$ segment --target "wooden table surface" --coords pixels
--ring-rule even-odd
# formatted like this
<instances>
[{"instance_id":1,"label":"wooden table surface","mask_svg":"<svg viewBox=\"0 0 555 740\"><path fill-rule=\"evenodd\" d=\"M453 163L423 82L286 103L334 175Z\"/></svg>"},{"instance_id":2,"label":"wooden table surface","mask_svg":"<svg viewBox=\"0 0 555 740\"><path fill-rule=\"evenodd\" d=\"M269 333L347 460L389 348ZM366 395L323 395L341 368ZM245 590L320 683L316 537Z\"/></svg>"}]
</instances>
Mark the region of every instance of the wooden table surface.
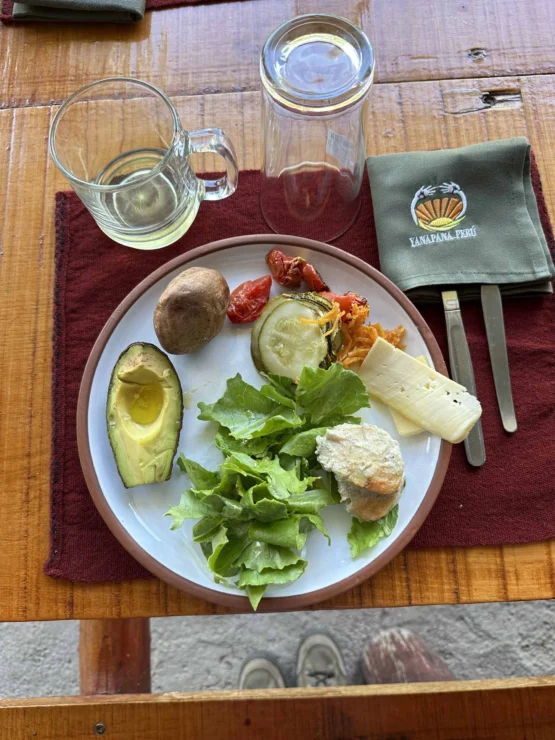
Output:
<instances>
[{"instance_id":1,"label":"wooden table surface","mask_svg":"<svg viewBox=\"0 0 555 740\"><path fill-rule=\"evenodd\" d=\"M258 54L267 33L290 16L317 9L346 15L363 26L377 50L377 75L370 102L367 149L369 154L456 146L516 135L527 135L535 148L551 217L555 218L555 6L551 0L373 0L244 0L235 2L149 12L138 26L19 25L0 28L0 106L0 330L2 338L0 356L0 498L2 517L0 560L0 621L222 613L226 611L181 593L156 580L113 584L80 585L47 578L42 573L49 538L50 386L55 190L68 187L47 157L47 131L59 103L83 83L109 75L129 74L157 84L171 94L186 128L219 125L234 139L242 169L260 165L259 133ZM349 608L553 598L555 594L554 542L522 546L406 551L371 581L316 608Z\"/></svg>"}]
</instances>

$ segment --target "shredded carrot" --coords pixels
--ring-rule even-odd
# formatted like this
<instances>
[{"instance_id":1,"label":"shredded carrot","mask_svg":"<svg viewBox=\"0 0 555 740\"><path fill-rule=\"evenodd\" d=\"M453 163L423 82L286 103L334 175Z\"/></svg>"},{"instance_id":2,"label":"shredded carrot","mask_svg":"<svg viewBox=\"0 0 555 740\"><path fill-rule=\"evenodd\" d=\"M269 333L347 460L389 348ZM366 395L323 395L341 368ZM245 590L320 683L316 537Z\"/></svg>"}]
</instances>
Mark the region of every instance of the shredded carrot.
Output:
<instances>
[{"instance_id":1,"label":"shredded carrot","mask_svg":"<svg viewBox=\"0 0 555 740\"><path fill-rule=\"evenodd\" d=\"M365 323L369 317L370 311L369 305L354 303L350 313L345 316L345 311L341 311L338 303L333 301L333 307L329 312L315 319L310 319L303 317L298 317L301 323L323 326L332 321L332 327L323 335L335 334L341 321L341 330L343 338L343 345L338 354L338 360L345 368L361 364L378 337L383 338L397 348L404 349L402 341L405 333L404 326L399 326L393 330L385 330L380 323L370 324Z\"/></svg>"},{"instance_id":2,"label":"shredded carrot","mask_svg":"<svg viewBox=\"0 0 555 740\"><path fill-rule=\"evenodd\" d=\"M338 328L340 319L344 316L345 312L340 310L339 304L333 301L333 307L325 314L316 319L310 319L303 317L299 317L299 322L307 324L312 324L322 326L330 322L333 322L332 327L324 333L324 337L325 337L336 332Z\"/></svg>"},{"instance_id":3,"label":"shredded carrot","mask_svg":"<svg viewBox=\"0 0 555 740\"><path fill-rule=\"evenodd\" d=\"M405 332L404 326L399 326L393 330L385 330L379 323L371 324L364 324L370 315L370 306L362 305L354 303L350 315L349 313L342 323L343 345L338 355L338 361L347 368L353 365L360 365L379 336L401 350L405 347L402 342Z\"/></svg>"}]
</instances>

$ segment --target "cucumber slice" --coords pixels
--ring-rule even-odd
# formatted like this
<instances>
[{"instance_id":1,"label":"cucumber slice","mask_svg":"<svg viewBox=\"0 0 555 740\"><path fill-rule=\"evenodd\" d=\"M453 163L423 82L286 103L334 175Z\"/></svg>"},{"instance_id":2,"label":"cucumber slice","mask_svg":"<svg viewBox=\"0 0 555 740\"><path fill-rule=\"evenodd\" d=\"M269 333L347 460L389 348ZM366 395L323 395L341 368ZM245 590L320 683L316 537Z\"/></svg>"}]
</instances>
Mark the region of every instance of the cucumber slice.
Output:
<instances>
[{"instance_id":1,"label":"cucumber slice","mask_svg":"<svg viewBox=\"0 0 555 740\"><path fill-rule=\"evenodd\" d=\"M319 315L316 309L297 299L285 298L269 312L256 334L257 349L253 351L253 358L258 369L263 371L297 379L305 366L316 368L327 361L329 347L320 327L313 324L304 324L298 320L302 317L312 319Z\"/></svg>"},{"instance_id":2,"label":"cucumber slice","mask_svg":"<svg viewBox=\"0 0 555 740\"><path fill-rule=\"evenodd\" d=\"M333 307L332 302L315 292L308 292L304 294L300 294L304 300L310 301L314 304L319 306L322 314L328 313Z\"/></svg>"},{"instance_id":3,"label":"cucumber slice","mask_svg":"<svg viewBox=\"0 0 555 740\"><path fill-rule=\"evenodd\" d=\"M328 313L333 307L332 303L325 298L314 292L307 292L305 293L288 293L284 294L289 298L310 305L322 315Z\"/></svg>"},{"instance_id":4,"label":"cucumber slice","mask_svg":"<svg viewBox=\"0 0 555 740\"><path fill-rule=\"evenodd\" d=\"M316 312L317 316L323 316L329 312L333 307L331 302L314 292L306 292L308 293L294 294L283 294L288 297L312 308L312 310ZM320 326L322 333L328 333L332 328L332 321Z\"/></svg>"},{"instance_id":5,"label":"cucumber slice","mask_svg":"<svg viewBox=\"0 0 555 740\"><path fill-rule=\"evenodd\" d=\"M264 308L261 314L254 324L251 333L251 353L255 366L261 372L265 371L261 360L259 349L258 340L260 332L264 323L270 314L280 305L288 299L287 294L282 294L271 300L268 303Z\"/></svg>"},{"instance_id":6,"label":"cucumber slice","mask_svg":"<svg viewBox=\"0 0 555 740\"><path fill-rule=\"evenodd\" d=\"M334 334L329 337L331 343L330 346L330 355L333 361L336 361L339 352L343 345L343 336L342 332L339 327Z\"/></svg>"},{"instance_id":7,"label":"cucumber slice","mask_svg":"<svg viewBox=\"0 0 555 740\"><path fill-rule=\"evenodd\" d=\"M308 292L301 294L287 294L292 298L311 306L322 316L332 310L333 304L329 300L315 292ZM327 335L326 339L328 344L328 354L329 360L328 364L336 361L337 355L343 344L343 336L339 326L336 331ZM329 332L332 328L332 321L321 327L323 333Z\"/></svg>"}]
</instances>

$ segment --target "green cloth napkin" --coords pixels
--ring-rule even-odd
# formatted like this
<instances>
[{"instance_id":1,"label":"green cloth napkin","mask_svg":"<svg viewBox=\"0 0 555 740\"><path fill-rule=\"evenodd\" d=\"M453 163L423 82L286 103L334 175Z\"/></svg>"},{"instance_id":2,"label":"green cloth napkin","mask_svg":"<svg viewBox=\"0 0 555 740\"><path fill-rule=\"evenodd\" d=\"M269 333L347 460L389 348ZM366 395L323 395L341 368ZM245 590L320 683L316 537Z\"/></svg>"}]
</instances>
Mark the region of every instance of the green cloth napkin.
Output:
<instances>
[{"instance_id":1,"label":"green cloth napkin","mask_svg":"<svg viewBox=\"0 0 555 740\"><path fill-rule=\"evenodd\" d=\"M139 21L144 17L145 9L145 0L40 0L40 4L14 3L13 8L13 18L18 20L41 21L73 21L96 22L134 22Z\"/></svg>"},{"instance_id":2,"label":"green cloth napkin","mask_svg":"<svg viewBox=\"0 0 555 740\"><path fill-rule=\"evenodd\" d=\"M524 137L478 144L457 149L384 155L368 158L367 164L371 188L382 272L414 300L427 301L441 300L441 289L455 286L461 299L479 298L481 284L499 284L502 294L527 295L551 293L555 270L541 225L530 173L530 145Z\"/></svg>"}]
</instances>

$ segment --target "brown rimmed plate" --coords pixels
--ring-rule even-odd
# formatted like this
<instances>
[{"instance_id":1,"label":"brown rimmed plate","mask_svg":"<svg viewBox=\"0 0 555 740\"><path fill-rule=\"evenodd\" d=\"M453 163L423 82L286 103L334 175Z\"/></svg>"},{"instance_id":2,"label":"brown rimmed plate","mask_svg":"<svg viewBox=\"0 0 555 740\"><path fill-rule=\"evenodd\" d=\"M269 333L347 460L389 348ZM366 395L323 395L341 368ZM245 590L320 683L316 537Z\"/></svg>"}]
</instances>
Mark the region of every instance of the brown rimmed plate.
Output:
<instances>
[{"instance_id":1,"label":"brown rimmed plate","mask_svg":"<svg viewBox=\"0 0 555 740\"><path fill-rule=\"evenodd\" d=\"M212 602L244 611L250 608L244 593L214 582L198 545L192 543L192 521L185 523L182 529L172 532L165 511L177 502L189 481L176 467L170 481L126 490L120 480L106 433L105 409L109 378L119 354L134 341L158 343L152 325L153 310L159 297L172 278L188 267L200 265L220 270L232 289L242 282L266 274L265 254L275 245L292 255L299 254L314 263L337 293L352 290L369 298L372 319L390 328L402 323L407 330L407 351L414 356L424 354L439 372L446 372L444 360L431 331L413 304L383 275L359 259L324 243L278 235L254 235L220 241L197 248L165 264L140 283L114 311L95 343L83 375L77 410L77 431L80 460L88 487L100 514L122 545L146 568L170 585ZM304 554L309 564L303 576L290 585L270 587L258 610L282 610L302 608L334 596L370 578L404 548L425 520L440 490L448 466L451 445L428 433L405 439L397 437L388 409L374 401L371 409L363 411L364 420L386 429L399 439L405 461L407 484L400 501L398 522L392 535L353 562L346 537L351 521L343 506L328 507L321 513L332 540L331 547L317 531L310 532ZM250 358L250 326L226 323L221 333L201 351L189 355L171 356L190 406L185 412L179 450L209 468L221 462L221 453L213 446L214 426L197 420L197 402L213 402L224 392L226 380L239 372L247 382L260 386L261 380ZM282 292L275 284L272 293Z\"/></svg>"}]
</instances>

